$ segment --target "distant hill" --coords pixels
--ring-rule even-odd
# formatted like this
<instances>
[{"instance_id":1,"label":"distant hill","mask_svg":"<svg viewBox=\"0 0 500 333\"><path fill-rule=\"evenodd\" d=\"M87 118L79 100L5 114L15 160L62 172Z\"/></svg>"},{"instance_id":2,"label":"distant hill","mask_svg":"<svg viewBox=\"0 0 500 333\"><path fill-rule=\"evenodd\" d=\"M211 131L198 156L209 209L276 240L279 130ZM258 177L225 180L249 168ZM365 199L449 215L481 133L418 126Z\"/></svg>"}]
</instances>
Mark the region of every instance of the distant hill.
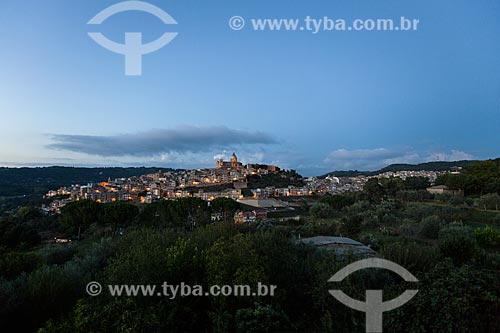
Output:
<instances>
[{"instance_id":1,"label":"distant hill","mask_svg":"<svg viewBox=\"0 0 500 333\"><path fill-rule=\"evenodd\" d=\"M125 178L158 172L159 170L168 171L174 169L143 167L133 168L129 167L123 168L119 167L105 168L87 168L65 167L48 167L26 168L0 168L0 196L38 195L46 193L49 190L73 184L85 184L91 182L99 182L107 180L108 177L112 179L125 177Z\"/></svg>"},{"instance_id":2,"label":"distant hill","mask_svg":"<svg viewBox=\"0 0 500 333\"><path fill-rule=\"evenodd\" d=\"M470 160L459 161L447 162L443 161L429 162L417 164L393 164L383 168L377 171L360 171L356 170L346 171L334 171L318 177L323 179L329 175L334 175L338 177L347 177L366 176L370 176L379 174L387 172L410 171L449 171L455 167L467 167L476 161Z\"/></svg>"},{"instance_id":3,"label":"distant hill","mask_svg":"<svg viewBox=\"0 0 500 333\"><path fill-rule=\"evenodd\" d=\"M0 168L0 197L5 196L40 195L45 193L49 190L73 184L85 184L91 182L100 182L108 179L125 178L158 172L159 170L166 171L173 171L173 169L150 167L128 167L92 168L70 167L59 167L18 168ZM422 170L433 171L445 171L449 170L453 167L466 167L475 161L459 161L455 162L432 162L417 164L394 164L377 171L360 171L356 170L346 171L334 171L319 177L324 178L329 175L334 175L338 177L351 177L363 175L368 176L390 171L418 171ZM288 183L292 180L296 181L296 186L300 186L302 180L299 175L291 174L284 178L282 174L276 175L272 174L265 177L250 177L249 182L249 188L272 186L281 186L282 181Z\"/></svg>"},{"instance_id":4,"label":"distant hill","mask_svg":"<svg viewBox=\"0 0 500 333\"><path fill-rule=\"evenodd\" d=\"M318 178L323 179L327 177L327 176L346 177L368 176L374 175L378 173L379 172L373 171L362 171L354 170L342 171L336 170L338 171L333 171L323 175L319 176L318 177Z\"/></svg>"},{"instance_id":5,"label":"distant hill","mask_svg":"<svg viewBox=\"0 0 500 333\"><path fill-rule=\"evenodd\" d=\"M470 160L462 160L464 161L445 162L443 161L429 162L418 164L393 164L381 169L377 173L391 172L402 171L450 171L454 167L460 167L464 168L469 166L476 161Z\"/></svg>"}]
</instances>

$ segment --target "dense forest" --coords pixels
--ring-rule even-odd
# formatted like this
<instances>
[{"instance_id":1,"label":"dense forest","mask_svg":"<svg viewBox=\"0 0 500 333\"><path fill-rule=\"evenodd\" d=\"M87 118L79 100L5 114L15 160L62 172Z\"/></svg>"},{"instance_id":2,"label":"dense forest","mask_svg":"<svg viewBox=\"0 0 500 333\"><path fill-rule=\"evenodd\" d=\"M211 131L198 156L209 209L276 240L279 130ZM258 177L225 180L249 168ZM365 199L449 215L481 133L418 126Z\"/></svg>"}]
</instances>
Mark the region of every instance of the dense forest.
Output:
<instances>
[{"instance_id":1,"label":"dense forest","mask_svg":"<svg viewBox=\"0 0 500 333\"><path fill-rule=\"evenodd\" d=\"M56 189L63 186L68 186L72 184L84 184L90 182L99 182L107 180L109 176L111 179L119 178L125 178L158 172L159 170L168 171L173 169L157 168L147 168L143 167L137 168L123 168L119 167L99 168L59 167L41 167L37 168L0 168L0 196L24 196L45 194L49 189Z\"/></svg>"},{"instance_id":2,"label":"dense forest","mask_svg":"<svg viewBox=\"0 0 500 333\"><path fill-rule=\"evenodd\" d=\"M60 215L45 216L34 206L19 207L11 216L0 218L0 326L4 331L42 332L365 332L365 313L352 310L335 300L327 290L339 288L352 297L364 300L366 289L384 289L384 299L392 299L411 286L390 272L375 269L356 272L340 283L327 282L329 278L348 263L359 259L350 255L341 259L332 251L324 250L296 241L301 238L320 235L349 237L370 246L381 257L402 265L418 278L418 294L404 306L384 314L384 332L499 332L500 328L500 197L495 187L485 186L498 178L490 161L476 163L463 171L464 177L473 177L478 171L491 168L490 178L475 192L466 196L434 195L427 192L428 180L421 178L371 180L363 192L316 197L313 204L304 203L299 218L269 220L246 224L234 224L233 215L240 207L234 200L221 198L209 203L196 198L154 202L148 205L125 203L100 204L92 201L75 202L64 207ZM86 292L86 286L92 280L103 284L160 285L164 282L204 286L245 284L255 286L260 282L277 286L275 296L165 297L111 297L108 292L91 298ZM73 240L67 243L51 242L54 237ZM214 215L222 217L215 222Z\"/></svg>"},{"instance_id":3,"label":"dense forest","mask_svg":"<svg viewBox=\"0 0 500 333\"><path fill-rule=\"evenodd\" d=\"M453 189L463 189L467 195L481 195L491 193L495 193L500 194L500 159L496 159L494 160L482 161L474 163L460 173L453 173L445 174L436 181L437 184L445 185Z\"/></svg>"},{"instance_id":4,"label":"dense forest","mask_svg":"<svg viewBox=\"0 0 500 333\"><path fill-rule=\"evenodd\" d=\"M252 189L269 187L273 186L277 188L282 187L293 186L300 187L304 185L303 177L294 170L279 170L279 171L267 174L261 175L251 175L247 178L248 182L248 187Z\"/></svg>"}]
</instances>

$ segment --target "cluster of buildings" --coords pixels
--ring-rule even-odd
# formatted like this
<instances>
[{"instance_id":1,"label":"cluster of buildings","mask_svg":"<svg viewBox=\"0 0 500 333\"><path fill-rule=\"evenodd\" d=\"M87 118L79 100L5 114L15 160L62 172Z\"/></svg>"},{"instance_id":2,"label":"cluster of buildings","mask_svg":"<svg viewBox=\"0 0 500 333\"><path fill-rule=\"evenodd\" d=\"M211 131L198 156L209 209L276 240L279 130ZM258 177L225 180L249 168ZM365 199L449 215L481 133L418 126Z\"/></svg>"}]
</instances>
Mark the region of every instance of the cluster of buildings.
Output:
<instances>
[{"instance_id":1,"label":"cluster of buildings","mask_svg":"<svg viewBox=\"0 0 500 333\"><path fill-rule=\"evenodd\" d=\"M419 171L407 171L387 172L376 175L378 176L375 177L380 178L388 178L395 177L400 178L404 180L408 178L415 177L419 177L428 178L430 183L434 183L437 177L447 172L439 171L429 171L421 170ZM457 172L452 172L455 173L459 173Z\"/></svg>"},{"instance_id":2,"label":"cluster of buildings","mask_svg":"<svg viewBox=\"0 0 500 333\"><path fill-rule=\"evenodd\" d=\"M48 207L43 208L48 211L57 212L68 202L82 200L91 200L104 203L119 201L134 201L144 203L150 203L156 200L165 199L173 199L189 197L197 197L209 201L219 197L224 197L236 200L244 198L243 190L248 188L247 178L251 175L264 175L280 171L278 167L273 165L253 164L243 165L239 160L234 153L229 161L217 160L215 168L160 172L136 177L112 179L98 183L89 183L84 185L76 184L46 193L46 198L54 198ZM279 193L286 193L282 189Z\"/></svg>"},{"instance_id":3,"label":"cluster of buildings","mask_svg":"<svg viewBox=\"0 0 500 333\"><path fill-rule=\"evenodd\" d=\"M327 194L336 194L362 190L364 185L373 176L341 177L329 176L325 178L310 177L304 180L303 186L270 187L248 189L248 177L254 175L264 175L279 172L279 168L273 165L251 164L244 165L238 161L237 155L233 154L229 161L217 160L214 168L160 172L136 177L112 179L103 182L80 185L76 184L53 191L49 191L45 196L53 199L48 207L44 207L45 211L58 213L63 206L69 202L87 199L104 203L119 201L133 201L143 203L150 203L156 200L169 200L188 197L196 197L209 201L222 197L230 198L256 208L273 208L286 206L286 202L276 199L286 197L296 197ZM433 181L437 178L439 172L423 171L401 171L380 174L374 177L400 177L404 179L408 177L426 177Z\"/></svg>"},{"instance_id":4,"label":"cluster of buildings","mask_svg":"<svg viewBox=\"0 0 500 333\"><path fill-rule=\"evenodd\" d=\"M313 193L324 194L339 194L347 192L351 192L362 191L364 186L369 179L374 178L400 178L404 180L413 177L421 177L429 179L429 183L434 183L438 176L446 172L432 171L398 171L396 172L388 172L382 173L372 176L361 175L353 177L342 177L328 176L323 179L319 179L316 177L311 177L306 179L307 188Z\"/></svg>"}]
</instances>

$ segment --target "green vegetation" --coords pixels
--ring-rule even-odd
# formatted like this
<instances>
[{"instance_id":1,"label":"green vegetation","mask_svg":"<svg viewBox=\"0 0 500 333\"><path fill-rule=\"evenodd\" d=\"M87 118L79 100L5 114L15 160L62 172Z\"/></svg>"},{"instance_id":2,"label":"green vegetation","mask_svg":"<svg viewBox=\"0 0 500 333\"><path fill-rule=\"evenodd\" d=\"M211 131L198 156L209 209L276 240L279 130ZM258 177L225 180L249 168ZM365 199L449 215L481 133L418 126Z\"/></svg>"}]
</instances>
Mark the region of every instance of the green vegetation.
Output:
<instances>
[{"instance_id":1,"label":"green vegetation","mask_svg":"<svg viewBox=\"0 0 500 333\"><path fill-rule=\"evenodd\" d=\"M248 187L252 189L269 187L273 186L278 188L279 187L287 187L290 185L300 187L304 185L303 179L301 175L294 170L279 170L279 171L266 174L262 175L250 175L248 178Z\"/></svg>"},{"instance_id":2,"label":"green vegetation","mask_svg":"<svg viewBox=\"0 0 500 333\"><path fill-rule=\"evenodd\" d=\"M441 161L437 162L429 162L417 164L393 164L376 171L360 171L356 170L344 171L333 171L324 175L318 178L324 178L330 175L334 175L338 177L348 177L367 176L371 176L387 172L410 171L450 171L455 168L465 168L470 166L475 161L456 161L452 162Z\"/></svg>"},{"instance_id":3,"label":"green vegetation","mask_svg":"<svg viewBox=\"0 0 500 333\"><path fill-rule=\"evenodd\" d=\"M459 174L446 174L439 178L436 183L445 185L453 189L464 189L466 195L483 195L489 193L500 193L500 159L495 160L479 161L475 162L465 169Z\"/></svg>"},{"instance_id":4,"label":"green vegetation","mask_svg":"<svg viewBox=\"0 0 500 333\"><path fill-rule=\"evenodd\" d=\"M233 222L234 213L241 207L233 200L220 198L209 203L197 198L155 202L148 205L121 203L101 204L84 200L66 205L59 216L46 216L31 206L18 207L10 216L0 218L0 326L4 331L41 332L250 332L364 332L364 313L353 311L335 300L327 291L336 287L354 298L364 299L366 289L384 289L384 299L392 299L408 288L408 284L389 272L381 270L366 270L357 272L337 285L327 282L335 272L357 258L351 256L341 259L332 251L322 250L296 242L298 238L322 235L350 237L370 246L382 257L402 265L417 277L419 293L403 307L384 314L384 331L392 332L500 332L500 212L496 208L497 192L485 192L467 197L433 196L423 190L428 184L422 179L389 179L370 181L364 192L311 198L291 212L301 217L281 215L279 210L273 212L279 219L239 225ZM259 283L277 286L275 296L167 297L111 297L106 291L107 284L148 285L160 286L165 281L171 284L201 285L206 290L213 285L249 285L254 287ZM90 281L99 281L106 290L99 296L93 297L86 295L85 288ZM56 237L72 239L67 243L49 242Z\"/></svg>"},{"instance_id":5,"label":"green vegetation","mask_svg":"<svg viewBox=\"0 0 500 333\"><path fill-rule=\"evenodd\" d=\"M41 167L39 168L0 168L0 196L17 196L41 194L45 194L48 190L70 185L71 184L85 184L89 182L99 182L104 181L111 177L112 179L126 177L124 178L159 172L157 170L168 171L173 169L155 168L121 168L117 167L107 168L87 168L65 167Z\"/></svg>"},{"instance_id":6,"label":"green vegetation","mask_svg":"<svg viewBox=\"0 0 500 333\"><path fill-rule=\"evenodd\" d=\"M443 331L494 331L500 328L495 316L500 305L500 288L499 213L477 214L475 207L410 202L406 203L393 199L371 201L368 192L341 196L324 197L310 209L311 216L283 222L262 222L251 225L236 225L230 220L239 205L229 199L218 199L210 204L195 198L137 206L125 203L101 204L82 201L67 206L58 218L38 215L26 208L19 210L14 218L0 220L5 231L18 225L29 225L35 218L55 233L64 234L75 241L66 244L28 244L24 238L4 238L0 263L0 323L2 327L28 331L52 332L167 331L273 332L278 331L364 331L364 314L346 308L330 296L328 278L345 265L333 253L298 244L293 241L297 236L340 235L357 239L377 250L381 256L401 264L418 277L420 293L407 305L383 316L386 331L400 331L409 326L412 332ZM162 285L163 281L208 287L215 284L246 284L254 286L259 282L278 286L274 297L153 297L111 297L105 294L95 297L86 296L85 287L89 281L98 281L102 284ZM401 280L383 271L368 271L355 274L340 285L350 296L362 299L366 288L383 289L389 298L398 294L407 287ZM479 215L489 227L475 227ZM221 216L220 220L212 223L210 214ZM56 224L44 220L57 218ZM80 232L81 242L76 240Z\"/></svg>"}]
</instances>

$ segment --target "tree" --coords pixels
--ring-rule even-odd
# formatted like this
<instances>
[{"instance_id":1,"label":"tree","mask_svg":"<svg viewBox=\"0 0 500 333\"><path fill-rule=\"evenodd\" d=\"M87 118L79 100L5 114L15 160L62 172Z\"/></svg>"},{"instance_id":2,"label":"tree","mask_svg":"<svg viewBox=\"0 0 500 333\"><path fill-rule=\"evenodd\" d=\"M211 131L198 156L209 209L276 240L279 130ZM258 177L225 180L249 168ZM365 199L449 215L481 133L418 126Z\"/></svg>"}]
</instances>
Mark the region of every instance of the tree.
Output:
<instances>
[{"instance_id":1,"label":"tree","mask_svg":"<svg viewBox=\"0 0 500 333\"><path fill-rule=\"evenodd\" d=\"M363 191L367 194L371 202L376 202L380 201L384 194L384 189L377 178L370 178L365 184L363 188Z\"/></svg>"},{"instance_id":2,"label":"tree","mask_svg":"<svg viewBox=\"0 0 500 333\"><path fill-rule=\"evenodd\" d=\"M405 189L408 190L423 190L427 189L430 185L429 179L425 177L408 177L403 181Z\"/></svg>"},{"instance_id":3,"label":"tree","mask_svg":"<svg viewBox=\"0 0 500 333\"><path fill-rule=\"evenodd\" d=\"M263 333L267 332L271 333L278 332L284 332L292 329L290 323L288 316L281 310L277 309L271 305L264 305L257 303L252 307L250 308L241 309L236 312L236 332L255 333Z\"/></svg>"},{"instance_id":4,"label":"tree","mask_svg":"<svg viewBox=\"0 0 500 333\"><path fill-rule=\"evenodd\" d=\"M498 312L500 300L500 290L498 282L498 275L492 274L487 270L467 265L457 267L449 262L445 261L440 263L423 275L419 276L419 294L404 306L393 311L384 318L384 327L391 332L415 332L419 333L432 332L499 332L500 324L498 320ZM398 294L407 288L401 288Z\"/></svg>"},{"instance_id":5,"label":"tree","mask_svg":"<svg viewBox=\"0 0 500 333\"><path fill-rule=\"evenodd\" d=\"M330 207L336 210L340 210L345 207L350 206L355 203L355 199L352 195L346 194L339 194L337 195L327 195L321 198L320 202L325 203L330 205Z\"/></svg>"},{"instance_id":6,"label":"tree","mask_svg":"<svg viewBox=\"0 0 500 333\"><path fill-rule=\"evenodd\" d=\"M500 178L500 170L499 166L495 162L491 160L485 161L477 161L467 168L463 172L466 178L465 180L466 191L470 194L482 194L486 193L487 186L492 180Z\"/></svg>"},{"instance_id":7,"label":"tree","mask_svg":"<svg viewBox=\"0 0 500 333\"><path fill-rule=\"evenodd\" d=\"M429 239L437 239L438 237L441 226L441 220L439 216L433 215L424 218L421 223L421 229L418 235L422 238Z\"/></svg>"},{"instance_id":8,"label":"tree","mask_svg":"<svg viewBox=\"0 0 500 333\"><path fill-rule=\"evenodd\" d=\"M91 200L82 200L78 201L69 203L61 209L61 222L68 227L72 229L72 231L78 233L78 239L80 239L81 232L86 228L87 228L93 223L97 222L99 218L99 214L102 208L101 204Z\"/></svg>"},{"instance_id":9,"label":"tree","mask_svg":"<svg viewBox=\"0 0 500 333\"><path fill-rule=\"evenodd\" d=\"M361 215L359 214L351 214L347 216L342 218L342 222L340 230L344 236L353 237L357 236L361 230L362 222L363 224L363 219Z\"/></svg>"},{"instance_id":10,"label":"tree","mask_svg":"<svg viewBox=\"0 0 500 333\"><path fill-rule=\"evenodd\" d=\"M261 260L249 237L239 234L228 240L221 239L213 244L206 252L206 274L208 285L247 285L254 289L259 283L266 283L268 280ZM247 307L251 305L256 299L256 297L242 297L231 296L227 297L214 299L216 312L223 313L227 311L230 315L234 316L236 309Z\"/></svg>"},{"instance_id":11,"label":"tree","mask_svg":"<svg viewBox=\"0 0 500 333\"><path fill-rule=\"evenodd\" d=\"M122 202L118 202L114 203L104 204L100 213L99 221L104 224L111 224L116 227L125 226L130 225L138 214L139 210L137 206L130 204Z\"/></svg>"},{"instance_id":12,"label":"tree","mask_svg":"<svg viewBox=\"0 0 500 333\"><path fill-rule=\"evenodd\" d=\"M333 211L331 207L328 204L324 203L316 203L310 208L310 212L313 217L318 218L327 218L332 216L333 215Z\"/></svg>"},{"instance_id":13,"label":"tree","mask_svg":"<svg viewBox=\"0 0 500 333\"><path fill-rule=\"evenodd\" d=\"M441 252L444 256L452 258L456 264L461 264L475 257L478 252L478 246L474 232L471 228L459 225L452 225L439 231L439 240L438 244Z\"/></svg>"},{"instance_id":14,"label":"tree","mask_svg":"<svg viewBox=\"0 0 500 333\"><path fill-rule=\"evenodd\" d=\"M392 197L394 197L398 191L404 190L405 188L405 184L401 178L397 177L391 177L389 178L383 178L379 179L379 183L380 183L385 193L386 194Z\"/></svg>"},{"instance_id":15,"label":"tree","mask_svg":"<svg viewBox=\"0 0 500 333\"><path fill-rule=\"evenodd\" d=\"M176 211L181 215L176 217L184 220L184 225L186 229L191 230L198 226L204 226L210 222L210 215L207 201L200 198L192 197L182 198L172 202L172 205L176 207ZM176 224L180 225L182 221L178 219Z\"/></svg>"},{"instance_id":16,"label":"tree","mask_svg":"<svg viewBox=\"0 0 500 333\"><path fill-rule=\"evenodd\" d=\"M15 277L23 273L29 273L41 265L41 258L37 255L33 253L8 252L4 248L0 248L0 278L10 279Z\"/></svg>"},{"instance_id":17,"label":"tree","mask_svg":"<svg viewBox=\"0 0 500 333\"><path fill-rule=\"evenodd\" d=\"M488 248L499 248L500 246L500 231L491 227L492 226L486 226L486 227L478 229L475 230L475 234L479 244L483 247Z\"/></svg>"},{"instance_id":18,"label":"tree","mask_svg":"<svg viewBox=\"0 0 500 333\"><path fill-rule=\"evenodd\" d=\"M478 203L479 207L480 207L486 210L486 209L490 209L499 210L500 204L500 197L498 193L493 193L489 194L486 194L482 196L478 199Z\"/></svg>"},{"instance_id":19,"label":"tree","mask_svg":"<svg viewBox=\"0 0 500 333\"><path fill-rule=\"evenodd\" d=\"M5 218L0 220L0 244L9 248L31 247L39 244L41 240L39 235L32 225L14 220L14 219Z\"/></svg>"},{"instance_id":20,"label":"tree","mask_svg":"<svg viewBox=\"0 0 500 333\"><path fill-rule=\"evenodd\" d=\"M235 213L238 209L239 205L235 200L223 197L218 197L210 203L210 206L212 210L212 212L216 213L221 214L222 218L222 220L228 222L233 220L233 217Z\"/></svg>"},{"instance_id":21,"label":"tree","mask_svg":"<svg viewBox=\"0 0 500 333\"><path fill-rule=\"evenodd\" d=\"M445 185L451 189L464 189L466 184L466 176L463 174L455 174L445 173L447 174L440 175L436 180L436 185Z\"/></svg>"}]
</instances>

